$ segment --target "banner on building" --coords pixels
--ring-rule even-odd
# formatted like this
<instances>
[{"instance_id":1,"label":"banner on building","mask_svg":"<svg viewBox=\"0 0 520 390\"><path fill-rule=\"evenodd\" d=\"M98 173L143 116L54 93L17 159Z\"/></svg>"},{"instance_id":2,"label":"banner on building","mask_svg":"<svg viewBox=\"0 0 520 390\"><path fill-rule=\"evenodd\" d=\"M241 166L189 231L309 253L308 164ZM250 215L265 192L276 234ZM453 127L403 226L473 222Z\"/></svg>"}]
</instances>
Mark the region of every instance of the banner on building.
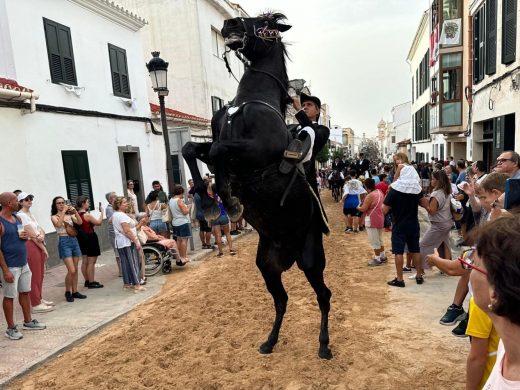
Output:
<instances>
[{"instance_id":1,"label":"banner on building","mask_svg":"<svg viewBox=\"0 0 520 390\"><path fill-rule=\"evenodd\" d=\"M440 39L440 44L445 45L461 45L461 33L462 19L457 19L445 20L443 24L442 31Z\"/></svg>"},{"instance_id":2,"label":"banner on building","mask_svg":"<svg viewBox=\"0 0 520 390\"><path fill-rule=\"evenodd\" d=\"M437 24L433 29L433 30L430 37L430 67L433 67L436 63L438 59L439 55L439 29Z\"/></svg>"}]
</instances>

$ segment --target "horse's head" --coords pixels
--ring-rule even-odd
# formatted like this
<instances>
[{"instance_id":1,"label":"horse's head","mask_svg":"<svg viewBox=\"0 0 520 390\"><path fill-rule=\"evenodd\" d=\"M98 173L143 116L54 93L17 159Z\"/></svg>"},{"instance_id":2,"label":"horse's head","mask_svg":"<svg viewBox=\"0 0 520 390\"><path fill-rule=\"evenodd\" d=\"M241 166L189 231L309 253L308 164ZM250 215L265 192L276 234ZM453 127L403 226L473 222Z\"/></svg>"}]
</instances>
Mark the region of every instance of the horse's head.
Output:
<instances>
[{"instance_id":1,"label":"horse's head","mask_svg":"<svg viewBox=\"0 0 520 390\"><path fill-rule=\"evenodd\" d=\"M243 18L239 17L226 20L221 32L225 40L225 45L232 50L240 50L248 59L253 60L255 55L261 55L261 51L268 50L277 42L281 41L281 33L289 30L291 26L279 22L287 18L281 13L266 13L254 18ZM264 43L259 46L258 42Z\"/></svg>"}]
</instances>

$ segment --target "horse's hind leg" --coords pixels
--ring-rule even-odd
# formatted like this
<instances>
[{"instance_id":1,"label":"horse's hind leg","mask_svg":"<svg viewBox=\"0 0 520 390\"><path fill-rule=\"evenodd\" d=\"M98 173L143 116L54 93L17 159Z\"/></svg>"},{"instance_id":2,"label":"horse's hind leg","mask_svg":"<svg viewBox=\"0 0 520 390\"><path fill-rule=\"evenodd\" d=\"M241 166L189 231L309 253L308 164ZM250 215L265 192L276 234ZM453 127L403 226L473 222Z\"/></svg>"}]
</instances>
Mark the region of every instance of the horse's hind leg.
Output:
<instances>
[{"instance_id":1,"label":"horse's hind leg","mask_svg":"<svg viewBox=\"0 0 520 390\"><path fill-rule=\"evenodd\" d=\"M325 267L325 256L323 248L321 232L313 232L308 235L307 245L304 251L302 264L300 266L303 270L308 280L315 292L321 313L321 319L319 339L319 357L323 359L332 359L332 353L329 347L328 316L330 309L330 301L332 293L325 284L323 276L323 271ZM310 239L314 236L314 240Z\"/></svg>"},{"instance_id":2,"label":"horse's hind leg","mask_svg":"<svg viewBox=\"0 0 520 390\"><path fill-rule=\"evenodd\" d=\"M256 263L261 272L267 287L273 298L276 314L272 329L266 341L259 347L259 352L263 354L267 354L271 353L278 340L280 330L287 304L288 296L283 286L281 276L282 270L271 265L276 263L275 259L268 259L268 256L276 256L278 251L268 251L272 247L266 238L261 236L259 242Z\"/></svg>"},{"instance_id":3,"label":"horse's hind leg","mask_svg":"<svg viewBox=\"0 0 520 390\"><path fill-rule=\"evenodd\" d=\"M317 299L321 313L321 319L319 339L320 346L319 347L319 357L323 359L332 359L332 353L329 347L328 316L330 309L330 299L332 294L325 284L323 278L323 271L314 268L304 271L306 276L317 295Z\"/></svg>"}]
</instances>

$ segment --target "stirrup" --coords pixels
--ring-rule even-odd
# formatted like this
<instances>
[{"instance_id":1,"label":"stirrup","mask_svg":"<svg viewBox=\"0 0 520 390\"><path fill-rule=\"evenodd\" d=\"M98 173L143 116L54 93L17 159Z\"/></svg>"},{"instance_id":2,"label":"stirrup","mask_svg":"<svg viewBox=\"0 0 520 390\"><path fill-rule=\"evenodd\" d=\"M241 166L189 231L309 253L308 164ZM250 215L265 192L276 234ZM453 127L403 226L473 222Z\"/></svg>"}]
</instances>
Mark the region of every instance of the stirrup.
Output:
<instances>
[{"instance_id":1,"label":"stirrup","mask_svg":"<svg viewBox=\"0 0 520 390\"><path fill-rule=\"evenodd\" d=\"M296 163L302 159L303 154L303 150L304 144L299 140L294 138L289 144L284 152L284 157L281 162L279 167L279 171L283 174L287 174L292 171Z\"/></svg>"}]
</instances>

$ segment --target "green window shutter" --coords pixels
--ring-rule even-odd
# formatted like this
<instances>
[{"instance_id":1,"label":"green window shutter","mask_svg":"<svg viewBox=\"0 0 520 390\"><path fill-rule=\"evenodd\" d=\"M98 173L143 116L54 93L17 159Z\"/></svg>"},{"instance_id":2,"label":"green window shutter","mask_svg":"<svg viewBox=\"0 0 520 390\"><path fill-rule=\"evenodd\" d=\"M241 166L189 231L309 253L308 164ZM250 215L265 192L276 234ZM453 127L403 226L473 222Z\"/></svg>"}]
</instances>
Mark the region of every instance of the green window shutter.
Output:
<instances>
[{"instance_id":1,"label":"green window shutter","mask_svg":"<svg viewBox=\"0 0 520 390\"><path fill-rule=\"evenodd\" d=\"M131 96L128 71L127 59L125 50L110 44L108 44L109 52L109 56L113 88L113 92L115 96L130 98Z\"/></svg>"},{"instance_id":2,"label":"green window shutter","mask_svg":"<svg viewBox=\"0 0 520 390\"><path fill-rule=\"evenodd\" d=\"M515 61L516 57L516 42L517 20L517 0L503 0L502 46L502 64L509 64Z\"/></svg>"},{"instance_id":3,"label":"green window shutter","mask_svg":"<svg viewBox=\"0 0 520 390\"><path fill-rule=\"evenodd\" d=\"M77 85L77 81L75 67L70 28L67 27L47 19L43 18L47 47L51 78L52 83L64 83L72 85Z\"/></svg>"},{"instance_id":4,"label":"green window shutter","mask_svg":"<svg viewBox=\"0 0 520 390\"><path fill-rule=\"evenodd\" d=\"M486 23L486 74L490 75L496 73L496 65L497 43L497 5L496 0L487 0L486 7L486 15L487 13Z\"/></svg>"},{"instance_id":5,"label":"green window shutter","mask_svg":"<svg viewBox=\"0 0 520 390\"><path fill-rule=\"evenodd\" d=\"M67 191L67 195L73 204L75 204L77 197L81 195L88 196L92 205L94 205L93 193L90 176L87 152L85 151L62 151L62 158L64 169L65 179Z\"/></svg>"}]
</instances>

